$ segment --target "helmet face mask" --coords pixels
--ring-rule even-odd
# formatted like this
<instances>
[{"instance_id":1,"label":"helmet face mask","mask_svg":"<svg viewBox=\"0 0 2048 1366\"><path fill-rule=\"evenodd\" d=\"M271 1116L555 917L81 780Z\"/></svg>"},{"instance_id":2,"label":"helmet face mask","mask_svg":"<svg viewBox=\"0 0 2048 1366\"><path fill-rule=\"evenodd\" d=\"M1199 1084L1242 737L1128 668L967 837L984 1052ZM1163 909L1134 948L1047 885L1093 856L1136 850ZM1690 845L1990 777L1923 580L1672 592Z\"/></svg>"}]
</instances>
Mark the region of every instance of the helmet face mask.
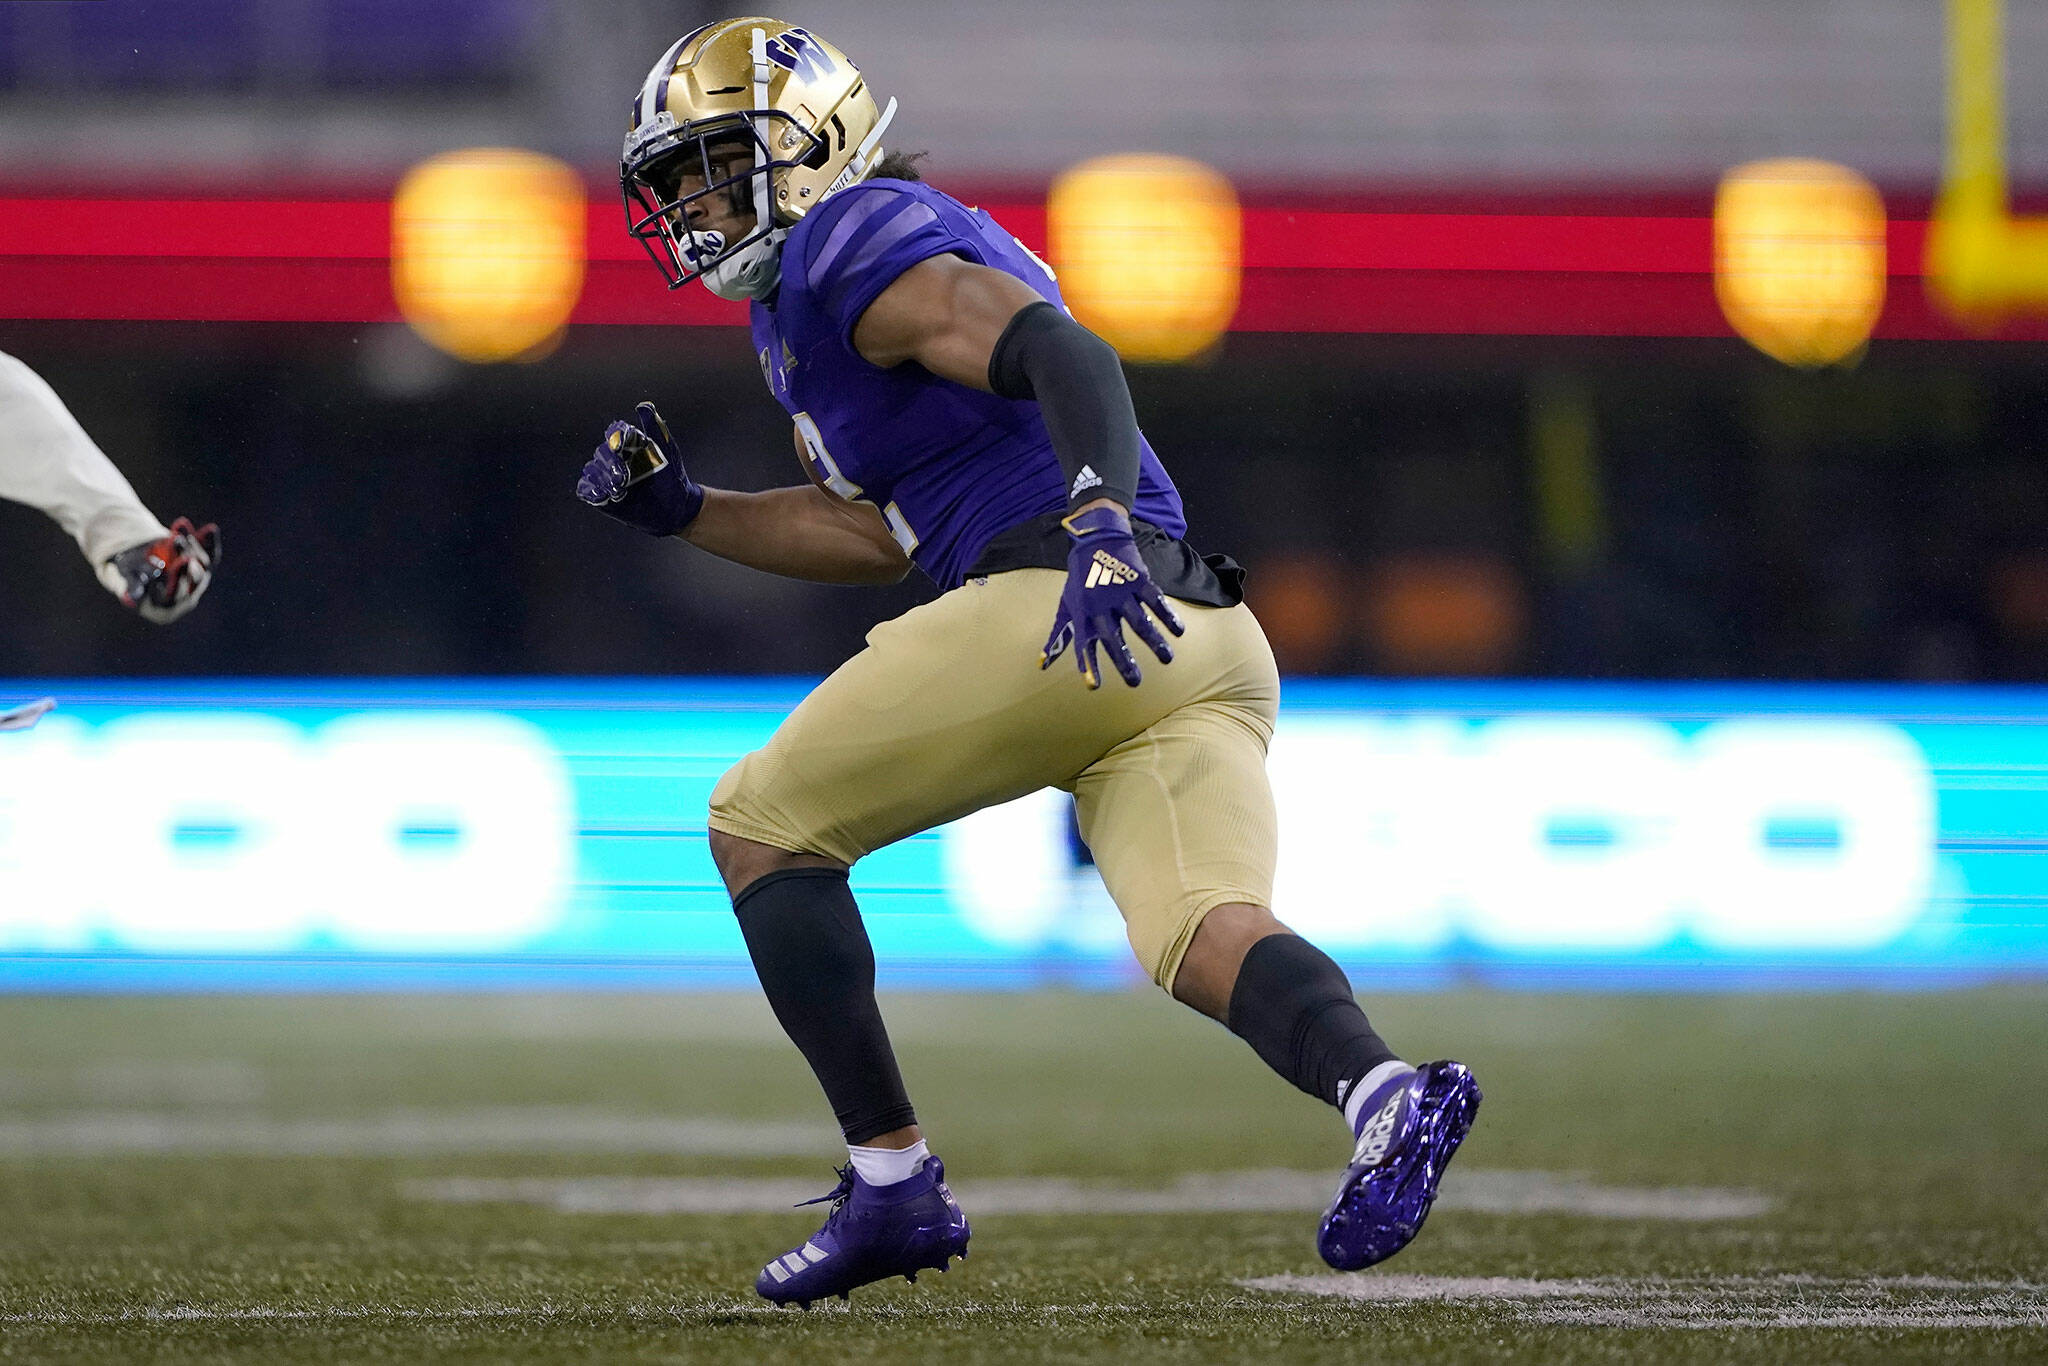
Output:
<instances>
[{"instance_id":1,"label":"helmet face mask","mask_svg":"<svg viewBox=\"0 0 2048 1366\"><path fill-rule=\"evenodd\" d=\"M647 251L671 289L698 279L726 298L764 298L776 288L781 243L795 223L827 195L870 176L882 157L879 140L895 111L895 101L879 112L859 70L838 50L801 27L766 18L741 18L705 25L678 41L651 69L634 102L621 162L621 184L629 232Z\"/></svg>"},{"instance_id":2,"label":"helmet face mask","mask_svg":"<svg viewBox=\"0 0 2048 1366\"><path fill-rule=\"evenodd\" d=\"M777 156L765 147L755 119L729 114L680 126L648 142L646 151L621 174L630 235L640 242L672 290L712 272L774 237L777 246L786 229L758 221L754 181L781 171L806 168L825 153L827 142L780 111L769 111L760 119L775 129L771 140L802 154ZM692 206L697 206L699 219L754 218L743 235L692 224Z\"/></svg>"}]
</instances>

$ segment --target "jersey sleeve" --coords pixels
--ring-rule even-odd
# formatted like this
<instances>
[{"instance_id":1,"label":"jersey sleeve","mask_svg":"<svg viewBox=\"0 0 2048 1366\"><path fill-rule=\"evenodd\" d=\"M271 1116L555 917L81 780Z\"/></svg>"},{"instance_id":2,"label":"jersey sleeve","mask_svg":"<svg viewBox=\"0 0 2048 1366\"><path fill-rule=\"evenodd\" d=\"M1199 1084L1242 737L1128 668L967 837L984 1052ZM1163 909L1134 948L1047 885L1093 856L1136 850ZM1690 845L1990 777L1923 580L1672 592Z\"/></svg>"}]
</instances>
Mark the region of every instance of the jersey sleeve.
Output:
<instances>
[{"instance_id":1,"label":"jersey sleeve","mask_svg":"<svg viewBox=\"0 0 2048 1366\"><path fill-rule=\"evenodd\" d=\"M804 265L806 286L843 341L852 346L852 333L869 304L911 266L937 255L958 254L978 263L982 256L972 243L949 225L929 203L907 191L876 184L845 189L813 213L826 216L807 233Z\"/></svg>"},{"instance_id":2,"label":"jersey sleeve","mask_svg":"<svg viewBox=\"0 0 2048 1366\"><path fill-rule=\"evenodd\" d=\"M91 439L49 385L24 363L0 352L0 497L38 508L61 524L96 568L122 550L170 533L144 506L125 477Z\"/></svg>"}]
</instances>

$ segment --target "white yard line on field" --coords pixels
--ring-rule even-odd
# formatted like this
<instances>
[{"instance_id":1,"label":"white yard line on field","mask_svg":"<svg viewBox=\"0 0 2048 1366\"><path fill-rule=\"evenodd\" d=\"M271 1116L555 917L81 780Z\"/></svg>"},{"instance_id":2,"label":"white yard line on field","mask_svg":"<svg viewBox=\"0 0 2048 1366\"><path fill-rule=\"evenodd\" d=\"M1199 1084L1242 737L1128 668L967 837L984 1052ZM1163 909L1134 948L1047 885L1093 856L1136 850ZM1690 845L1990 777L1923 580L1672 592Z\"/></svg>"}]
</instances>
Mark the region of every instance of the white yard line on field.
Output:
<instances>
[{"instance_id":1,"label":"white yard line on field","mask_svg":"<svg viewBox=\"0 0 2048 1366\"><path fill-rule=\"evenodd\" d=\"M73 1068L0 1069L0 1098L12 1102L34 1101L113 1105L216 1106L227 1105L247 1107L263 1099L265 1079L261 1069L237 1059L111 1059Z\"/></svg>"},{"instance_id":2,"label":"white yard line on field","mask_svg":"<svg viewBox=\"0 0 2048 1366\"><path fill-rule=\"evenodd\" d=\"M1867 1328L1930 1328L1939 1329L2048 1327L2048 1286L2023 1281L1965 1280L1916 1276L1851 1278L1804 1275L1684 1278L1527 1279L1357 1273L1273 1276L1238 1282L1254 1290L1340 1298L1380 1306L1427 1303L1494 1308L1520 1324L1555 1326L1678 1329Z\"/></svg>"},{"instance_id":3,"label":"white yard line on field","mask_svg":"<svg viewBox=\"0 0 2048 1366\"><path fill-rule=\"evenodd\" d=\"M637 1115L570 1107L498 1107L462 1111L410 1110L336 1118L284 1118L256 1112L90 1111L0 1120L0 1156L51 1156L116 1153L323 1156L393 1156L464 1153L642 1153L680 1155L787 1155L817 1152L832 1136L815 1123Z\"/></svg>"},{"instance_id":4,"label":"white yard line on field","mask_svg":"<svg viewBox=\"0 0 2048 1366\"><path fill-rule=\"evenodd\" d=\"M1181 1176L1165 1187L1141 1188L1056 1177L970 1179L951 1183L961 1201L973 1214L1155 1214L1316 1211L1326 1204L1334 1188L1335 1172L1269 1170ZM816 1181L784 1178L713 1178L572 1177L568 1178L455 1178L407 1182L403 1188L411 1198L457 1203L513 1203L537 1205L568 1213L729 1214L779 1211L818 1193ZM1538 1171L1493 1171L1455 1170L1447 1178L1437 1207L1500 1214L1562 1214L1601 1218L1701 1221L1749 1218L1768 1212L1774 1201L1759 1192L1717 1188L1599 1186L1585 1179Z\"/></svg>"}]
</instances>

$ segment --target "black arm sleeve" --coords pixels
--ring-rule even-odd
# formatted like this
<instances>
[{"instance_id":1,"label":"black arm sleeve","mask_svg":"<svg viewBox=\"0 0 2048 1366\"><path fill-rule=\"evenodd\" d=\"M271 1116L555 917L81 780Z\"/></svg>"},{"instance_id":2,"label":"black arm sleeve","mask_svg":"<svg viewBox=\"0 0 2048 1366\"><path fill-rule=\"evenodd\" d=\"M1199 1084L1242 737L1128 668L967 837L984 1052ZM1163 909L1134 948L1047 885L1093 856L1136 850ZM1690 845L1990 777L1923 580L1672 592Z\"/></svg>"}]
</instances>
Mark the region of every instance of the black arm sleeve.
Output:
<instances>
[{"instance_id":1,"label":"black arm sleeve","mask_svg":"<svg viewBox=\"0 0 2048 1366\"><path fill-rule=\"evenodd\" d=\"M1129 390L1115 350L1048 301L1028 305L1011 320L992 351L988 373L990 388L998 395L1015 400L1036 399L1068 484L1070 510L1100 498L1111 498L1128 510L1134 506L1139 473L1139 433Z\"/></svg>"}]
</instances>

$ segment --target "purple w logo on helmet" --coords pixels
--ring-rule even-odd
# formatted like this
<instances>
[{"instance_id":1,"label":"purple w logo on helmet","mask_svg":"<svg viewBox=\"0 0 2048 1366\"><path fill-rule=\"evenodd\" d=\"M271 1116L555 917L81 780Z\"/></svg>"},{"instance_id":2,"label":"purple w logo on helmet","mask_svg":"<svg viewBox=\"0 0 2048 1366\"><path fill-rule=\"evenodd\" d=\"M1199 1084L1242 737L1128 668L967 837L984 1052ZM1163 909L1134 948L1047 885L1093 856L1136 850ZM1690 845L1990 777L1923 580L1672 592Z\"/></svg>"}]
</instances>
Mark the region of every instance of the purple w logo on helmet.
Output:
<instances>
[{"instance_id":1,"label":"purple w logo on helmet","mask_svg":"<svg viewBox=\"0 0 2048 1366\"><path fill-rule=\"evenodd\" d=\"M818 40L803 27L793 27L767 41L766 50L769 60L806 80L813 80L837 70L834 59Z\"/></svg>"}]
</instances>

